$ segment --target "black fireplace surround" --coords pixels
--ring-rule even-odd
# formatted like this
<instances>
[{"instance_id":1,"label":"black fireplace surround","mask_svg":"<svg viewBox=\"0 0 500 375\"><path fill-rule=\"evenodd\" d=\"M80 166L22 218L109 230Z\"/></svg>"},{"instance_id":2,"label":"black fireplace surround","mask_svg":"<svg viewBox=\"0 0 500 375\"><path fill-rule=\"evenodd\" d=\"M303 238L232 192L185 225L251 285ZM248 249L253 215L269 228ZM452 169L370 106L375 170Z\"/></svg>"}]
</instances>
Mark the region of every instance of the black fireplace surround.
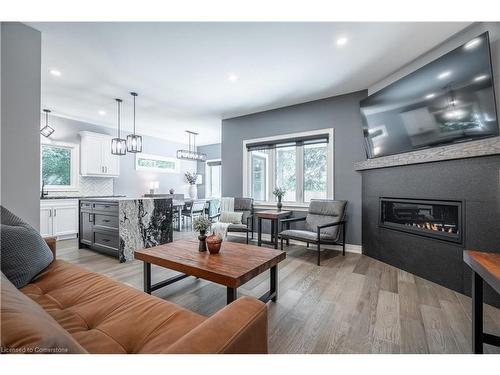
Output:
<instances>
[{"instance_id":1,"label":"black fireplace surround","mask_svg":"<svg viewBox=\"0 0 500 375\"><path fill-rule=\"evenodd\" d=\"M471 295L471 271L463 260L463 249L475 250L500 253L500 155L390 167L362 171L362 249L364 254L464 294ZM500 297L486 285L483 295L487 303L500 307Z\"/></svg>"},{"instance_id":2,"label":"black fireplace surround","mask_svg":"<svg viewBox=\"0 0 500 375\"><path fill-rule=\"evenodd\" d=\"M380 197L380 220L379 225L386 228L451 242L462 243L462 202L458 201L430 200L424 199L390 198L384 197Z\"/></svg>"}]
</instances>

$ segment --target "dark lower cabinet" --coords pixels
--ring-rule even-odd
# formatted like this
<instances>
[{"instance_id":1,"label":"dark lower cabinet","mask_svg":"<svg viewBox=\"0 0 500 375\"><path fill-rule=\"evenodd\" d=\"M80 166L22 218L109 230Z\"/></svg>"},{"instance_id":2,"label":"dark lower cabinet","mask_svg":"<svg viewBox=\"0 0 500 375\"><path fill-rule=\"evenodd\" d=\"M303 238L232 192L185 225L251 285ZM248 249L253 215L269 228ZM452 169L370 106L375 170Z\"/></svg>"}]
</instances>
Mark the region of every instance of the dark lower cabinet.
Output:
<instances>
[{"instance_id":1,"label":"dark lower cabinet","mask_svg":"<svg viewBox=\"0 0 500 375\"><path fill-rule=\"evenodd\" d=\"M80 243L86 245L91 246L93 241L93 214L90 212L81 211L80 216L79 235Z\"/></svg>"},{"instance_id":2,"label":"dark lower cabinet","mask_svg":"<svg viewBox=\"0 0 500 375\"><path fill-rule=\"evenodd\" d=\"M79 241L80 248L89 248L119 258L119 229L118 206L117 202L88 201L80 201L80 208Z\"/></svg>"}]
</instances>

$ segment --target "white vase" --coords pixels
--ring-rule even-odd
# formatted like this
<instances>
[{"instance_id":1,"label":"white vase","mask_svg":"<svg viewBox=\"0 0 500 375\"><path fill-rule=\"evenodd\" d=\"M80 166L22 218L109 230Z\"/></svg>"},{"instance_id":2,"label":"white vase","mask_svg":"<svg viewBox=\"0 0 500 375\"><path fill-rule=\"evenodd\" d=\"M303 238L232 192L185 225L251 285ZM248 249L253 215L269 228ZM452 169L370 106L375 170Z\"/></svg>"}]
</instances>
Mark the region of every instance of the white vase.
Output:
<instances>
[{"instance_id":1,"label":"white vase","mask_svg":"<svg viewBox=\"0 0 500 375\"><path fill-rule=\"evenodd\" d=\"M197 186L195 185L190 185L189 188L189 195L191 199L196 199L197 195Z\"/></svg>"}]
</instances>

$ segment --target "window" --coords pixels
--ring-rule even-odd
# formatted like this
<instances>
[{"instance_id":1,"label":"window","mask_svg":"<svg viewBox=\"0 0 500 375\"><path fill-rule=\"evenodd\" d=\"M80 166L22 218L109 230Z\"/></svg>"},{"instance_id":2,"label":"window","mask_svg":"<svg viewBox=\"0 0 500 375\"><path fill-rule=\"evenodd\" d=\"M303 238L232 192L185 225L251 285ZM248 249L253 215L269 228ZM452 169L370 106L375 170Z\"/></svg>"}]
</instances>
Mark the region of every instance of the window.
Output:
<instances>
[{"instance_id":1,"label":"window","mask_svg":"<svg viewBox=\"0 0 500 375\"><path fill-rule=\"evenodd\" d=\"M206 198L212 198L221 197L221 160L208 160L206 163L206 171L205 175L206 183Z\"/></svg>"},{"instance_id":2,"label":"window","mask_svg":"<svg viewBox=\"0 0 500 375\"><path fill-rule=\"evenodd\" d=\"M281 187L287 191L282 201L294 205L306 205L311 199L328 198L333 198L333 129L326 129L320 131L292 134L284 136L250 140L244 142L244 195L252 197L261 204L272 203L276 200L272 193L274 187Z\"/></svg>"},{"instance_id":3,"label":"window","mask_svg":"<svg viewBox=\"0 0 500 375\"><path fill-rule=\"evenodd\" d=\"M42 143L41 148L41 178L47 190L60 190L65 191L78 190L78 145L74 144L53 142L54 143Z\"/></svg>"}]
</instances>

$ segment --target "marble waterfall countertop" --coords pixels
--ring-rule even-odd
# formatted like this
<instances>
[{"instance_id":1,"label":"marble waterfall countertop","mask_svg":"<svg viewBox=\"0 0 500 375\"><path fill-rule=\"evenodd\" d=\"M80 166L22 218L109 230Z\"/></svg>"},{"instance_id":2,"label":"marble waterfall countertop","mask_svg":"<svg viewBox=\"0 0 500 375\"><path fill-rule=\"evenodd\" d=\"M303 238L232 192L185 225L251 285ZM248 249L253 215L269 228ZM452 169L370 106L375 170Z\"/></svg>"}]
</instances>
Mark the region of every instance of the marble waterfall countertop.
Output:
<instances>
[{"instance_id":1,"label":"marble waterfall countertop","mask_svg":"<svg viewBox=\"0 0 500 375\"><path fill-rule=\"evenodd\" d=\"M113 199L118 203L119 227L119 235L120 239L119 250L119 258L121 262L134 259L134 251L145 248L161 245L173 241L172 214L173 216L172 202L172 198L132 198L125 197Z\"/></svg>"}]
</instances>

